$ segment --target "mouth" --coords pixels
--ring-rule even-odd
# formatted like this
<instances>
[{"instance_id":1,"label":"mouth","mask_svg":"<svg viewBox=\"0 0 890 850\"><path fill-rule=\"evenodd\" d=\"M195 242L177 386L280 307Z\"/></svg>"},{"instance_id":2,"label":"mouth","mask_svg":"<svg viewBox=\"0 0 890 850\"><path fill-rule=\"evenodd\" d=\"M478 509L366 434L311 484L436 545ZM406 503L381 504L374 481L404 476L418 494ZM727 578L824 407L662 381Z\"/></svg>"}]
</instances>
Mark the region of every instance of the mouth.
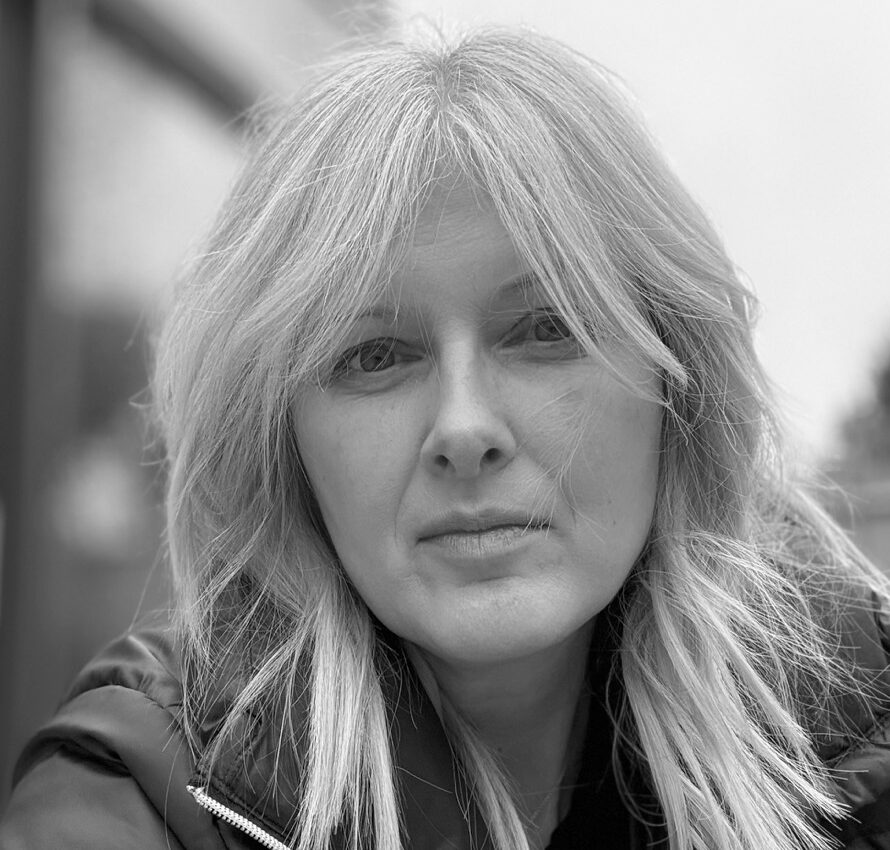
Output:
<instances>
[{"instance_id":1,"label":"mouth","mask_svg":"<svg viewBox=\"0 0 890 850\"><path fill-rule=\"evenodd\" d=\"M527 514L499 512L482 512L470 514L453 514L436 520L424 527L418 537L420 541L449 536L475 536L509 532L513 534L520 533L528 533L549 529L550 523Z\"/></svg>"},{"instance_id":2,"label":"mouth","mask_svg":"<svg viewBox=\"0 0 890 850\"><path fill-rule=\"evenodd\" d=\"M550 523L524 513L489 512L455 515L440 518L424 528L418 538L420 544L434 547L458 557L471 557L475 558L503 554L522 546L538 534L549 531Z\"/></svg>"}]
</instances>

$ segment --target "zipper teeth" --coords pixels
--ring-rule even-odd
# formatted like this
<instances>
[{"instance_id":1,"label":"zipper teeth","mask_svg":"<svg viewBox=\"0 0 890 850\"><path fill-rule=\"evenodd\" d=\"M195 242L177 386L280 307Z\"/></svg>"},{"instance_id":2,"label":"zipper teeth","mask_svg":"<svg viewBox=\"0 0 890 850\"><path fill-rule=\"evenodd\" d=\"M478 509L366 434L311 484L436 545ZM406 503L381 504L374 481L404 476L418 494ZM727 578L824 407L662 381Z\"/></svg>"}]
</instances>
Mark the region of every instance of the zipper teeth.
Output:
<instances>
[{"instance_id":1,"label":"zipper teeth","mask_svg":"<svg viewBox=\"0 0 890 850\"><path fill-rule=\"evenodd\" d=\"M187 790L194 798L198 804L212 814L240 830L270 850L290 850L289 846L280 841L242 815L241 815L209 796L206 792L205 788L188 785Z\"/></svg>"}]
</instances>

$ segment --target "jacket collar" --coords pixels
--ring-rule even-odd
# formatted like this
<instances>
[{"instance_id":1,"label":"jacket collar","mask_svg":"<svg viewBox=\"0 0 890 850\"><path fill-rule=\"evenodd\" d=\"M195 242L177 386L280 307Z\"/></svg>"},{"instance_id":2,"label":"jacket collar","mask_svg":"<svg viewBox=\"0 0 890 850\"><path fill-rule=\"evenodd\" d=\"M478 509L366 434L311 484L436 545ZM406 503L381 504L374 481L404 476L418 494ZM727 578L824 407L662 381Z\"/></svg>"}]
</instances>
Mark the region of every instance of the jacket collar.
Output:
<instances>
[{"instance_id":1,"label":"jacket collar","mask_svg":"<svg viewBox=\"0 0 890 850\"><path fill-rule=\"evenodd\" d=\"M384 676L383 686L393 740L396 779L399 787L400 811L407 846L428 848L434 850L484 850L493 846L481 816L457 785L458 768L437 712L408 663L402 663L403 673ZM206 760L200 758L190 784L204 789L212 798L286 844L296 823L300 768L304 754L287 752L277 760L278 723L257 723L232 737L237 742L225 750L209 775ZM295 708L295 729L305 728L309 705L306 688ZM205 743L210 743L225 713L225 700L211 714L216 719L205 726ZM336 835L334 847L345 846L345 839Z\"/></svg>"}]
</instances>

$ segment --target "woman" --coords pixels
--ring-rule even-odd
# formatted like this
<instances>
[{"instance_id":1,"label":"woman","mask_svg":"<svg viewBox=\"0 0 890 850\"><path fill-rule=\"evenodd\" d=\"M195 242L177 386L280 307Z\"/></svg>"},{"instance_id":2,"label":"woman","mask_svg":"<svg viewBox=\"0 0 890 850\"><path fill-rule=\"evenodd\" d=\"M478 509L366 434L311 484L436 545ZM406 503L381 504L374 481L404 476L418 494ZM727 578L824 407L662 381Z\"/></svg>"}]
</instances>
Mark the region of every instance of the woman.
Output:
<instances>
[{"instance_id":1,"label":"woman","mask_svg":"<svg viewBox=\"0 0 890 850\"><path fill-rule=\"evenodd\" d=\"M176 582L176 632L151 628L129 635L88 667L58 717L32 742L22 761L2 847L71 846L360 848L520 847L707 848L890 847L890 786L883 583L785 468L771 404L751 342L753 303L703 214L673 177L604 71L555 42L525 33L482 31L452 43L392 43L345 57L325 70L299 101L269 126L172 312L158 344L156 402L169 460L169 555Z\"/></svg>"}]
</instances>

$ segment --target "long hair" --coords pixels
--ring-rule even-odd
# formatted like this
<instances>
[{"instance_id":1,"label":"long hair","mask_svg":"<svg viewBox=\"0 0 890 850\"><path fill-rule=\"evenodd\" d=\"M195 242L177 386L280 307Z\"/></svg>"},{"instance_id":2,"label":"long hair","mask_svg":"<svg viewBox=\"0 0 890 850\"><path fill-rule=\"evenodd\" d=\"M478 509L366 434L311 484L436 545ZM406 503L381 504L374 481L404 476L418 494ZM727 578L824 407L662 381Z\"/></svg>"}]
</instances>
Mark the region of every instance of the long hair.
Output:
<instances>
[{"instance_id":1,"label":"long hair","mask_svg":"<svg viewBox=\"0 0 890 850\"><path fill-rule=\"evenodd\" d=\"M277 719L280 751L305 748L295 840L299 850L324 848L335 829L346 829L350 847L401 848L398 802L381 680L384 658L371 616L346 579L326 536L295 443L291 412L304 387L320 381L355 317L378 298L403 257L424 200L444 177L465 179L490 199L513 241L583 345L592 350L615 337L660 375L663 422L658 494L650 538L622 592L617 677L623 697L615 713L620 761L635 760L655 794L674 850L827 847L817 823L843 814L813 744L824 706L857 685L832 636L847 580L877 587L862 560L787 470L766 382L752 347L753 303L705 216L672 174L609 73L559 43L530 33L489 29L449 40L439 34L362 49L327 64L297 101L264 120L261 140L175 301L157 347L156 400L168 457L168 536L184 655L185 723L193 743L220 681L231 683L236 693L209 759L254 716ZM499 850L527 846L522 819L493 757L443 696L441 710L464 774ZM307 729L290 728L298 686L310 689Z\"/></svg>"}]
</instances>

